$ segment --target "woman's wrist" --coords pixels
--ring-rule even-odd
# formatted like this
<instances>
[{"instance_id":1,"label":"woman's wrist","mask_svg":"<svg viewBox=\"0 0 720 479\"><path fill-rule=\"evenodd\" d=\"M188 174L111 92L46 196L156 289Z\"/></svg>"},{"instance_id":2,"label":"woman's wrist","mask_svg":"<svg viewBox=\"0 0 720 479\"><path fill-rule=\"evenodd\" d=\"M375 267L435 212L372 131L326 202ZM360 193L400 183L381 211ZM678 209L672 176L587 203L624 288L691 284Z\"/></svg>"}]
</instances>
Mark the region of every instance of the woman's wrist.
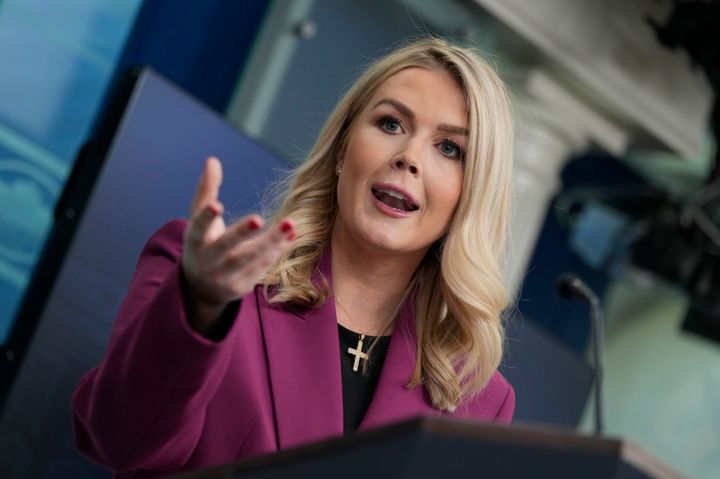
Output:
<instances>
[{"instance_id":1,"label":"woman's wrist","mask_svg":"<svg viewBox=\"0 0 720 479\"><path fill-rule=\"evenodd\" d=\"M187 321L188 325L197 333L209 339L218 340L222 339L229 328L227 317L231 310L237 312L237 308L231 308L232 303L220 303L206 300L198 295L189 284L184 272L181 268L181 281L183 292L183 297Z\"/></svg>"},{"instance_id":2,"label":"woman's wrist","mask_svg":"<svg viewBox=\"0 0 720 479\"><path fill-rule=\"evenodd\" d=\"M188 298L186 313L188 322L192 329L202 335L207 336L214 328L215 323L219 320L228 305L222 304L204 304L195 300Z\"/></svg>"},{"instance_id":3,"label":"woman's wrist","mask_svg":"<svg viewBox=\"0 0 720 479\"><path fill-rule=\"evenodd\" d=\"M187 315L188 323L193 330L204 337L216 341L220 341L225 338L232 325L238 313L241 301L237 300L222 306L201 306L203 305L190 306L190 310Z\"/></svg>"}]
</instances>

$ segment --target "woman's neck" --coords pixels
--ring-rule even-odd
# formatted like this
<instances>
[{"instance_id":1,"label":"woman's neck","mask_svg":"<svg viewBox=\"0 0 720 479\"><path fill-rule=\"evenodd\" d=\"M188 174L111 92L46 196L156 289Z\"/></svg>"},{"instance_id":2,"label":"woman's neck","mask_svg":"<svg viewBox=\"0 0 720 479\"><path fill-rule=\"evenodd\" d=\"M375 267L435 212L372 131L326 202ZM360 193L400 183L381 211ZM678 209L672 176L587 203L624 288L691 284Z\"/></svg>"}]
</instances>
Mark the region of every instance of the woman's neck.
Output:
<instances>
[{"instance_id":1,"label":"woman's neck","mask_svg":"<svg viewBox=\"0 0 720 479\"><path fill-rule=\"evenodd\" d=\"M339 323L347 328L359 333L376 336L382 334L389 334L389 327L400 304L404 297L412 277L423 257L418 255L390 255L374 254L366 249L359 249L358 245L347 244L335 235L331 236L331 250L332 286L336 301L336 311Z\"/></svg>"}]
</instances>

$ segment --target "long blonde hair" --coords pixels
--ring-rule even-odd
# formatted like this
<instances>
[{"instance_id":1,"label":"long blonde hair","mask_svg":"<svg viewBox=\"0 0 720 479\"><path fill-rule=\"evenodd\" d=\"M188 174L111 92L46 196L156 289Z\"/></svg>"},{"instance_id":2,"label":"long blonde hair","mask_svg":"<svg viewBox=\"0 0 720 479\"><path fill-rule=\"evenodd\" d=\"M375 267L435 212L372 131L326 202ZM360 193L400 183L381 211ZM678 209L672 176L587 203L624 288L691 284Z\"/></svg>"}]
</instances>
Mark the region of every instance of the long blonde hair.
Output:
<instances>
[{"instance_id":1,"label":"long blonde hair","mask_svg":"<svg viewBox=\"0 0 720 479\"><path fill-rule=\"evenodd\" d=\"M289 302L310 307L317 306L328 299L328 284L313 284L312 277L323 252L329 243L337 208L336 160L344 150L351 125L382 83L400 70L412 67L446 70L457 81L466 97L469 133L461 196L448 231L428 252L408 286L413 298L418 349L416 365L407 387L424 385L434 406L439 409L451 411L482 390L497 369L502 356L504 339L501 315L508 302L503 270L511 185L513 127L507 91L492 67L472 50L452 45L441 39L428 38L407 45L378 60L365 71L339 102L325 123L307 159L286 182L284 199L275 218L290 216L296 221L297 238L287 253L262 281L267 286L276 286L271 302Z\"/></svg>"}]
</instances>

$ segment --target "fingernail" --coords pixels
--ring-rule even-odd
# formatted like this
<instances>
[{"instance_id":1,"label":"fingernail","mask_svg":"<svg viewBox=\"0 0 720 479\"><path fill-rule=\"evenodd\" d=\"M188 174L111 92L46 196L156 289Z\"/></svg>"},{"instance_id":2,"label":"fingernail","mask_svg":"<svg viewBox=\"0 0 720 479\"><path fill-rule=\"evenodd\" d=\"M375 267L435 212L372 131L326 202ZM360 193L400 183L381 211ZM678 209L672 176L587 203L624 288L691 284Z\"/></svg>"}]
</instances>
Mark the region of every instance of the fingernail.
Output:
<instances>
[{"instance_id":1,"label":"fingernail","mask_svg":"<svg viewBox=\"0 0 720 479\"><path fill-rule=\"evenodd\" d=\"M212 205L208 205L206 208L206 214L209 218L213 218L217 216L219 212L219 211L216 207Z\"/></svg>"},{"instance_id":2,"label":"fingernail","mask_svg":"<svg viewBox=\"0 0 720 479\"><path fill-rule=\"evenodd\" d=\"M296 237L296 232L292 231L287 237L288 241L293 241Z\"/></svg>"},{"instance_id":3,"label":"fingernail","mask_svg":"<svg viewBox=\"0 0 720 479\"><path fill-rule=\"evenodd\" d=\"M282 232L286 233L292 230L293 228L292 222L291 222L288 220L283 220L280 226Z\"/></svg>"},{"instance_id":4,"label":"fingernail","mask_svg":"<svg viewBox=\"0 0 720 479\"><path fill-rule=\"evenodd\" d=\"M256 230L260 229L261 225L260 221L256 218L252 217L254 218L250 218L248 222L248 226L250 230Z\"/></svg>"}]
</instances>

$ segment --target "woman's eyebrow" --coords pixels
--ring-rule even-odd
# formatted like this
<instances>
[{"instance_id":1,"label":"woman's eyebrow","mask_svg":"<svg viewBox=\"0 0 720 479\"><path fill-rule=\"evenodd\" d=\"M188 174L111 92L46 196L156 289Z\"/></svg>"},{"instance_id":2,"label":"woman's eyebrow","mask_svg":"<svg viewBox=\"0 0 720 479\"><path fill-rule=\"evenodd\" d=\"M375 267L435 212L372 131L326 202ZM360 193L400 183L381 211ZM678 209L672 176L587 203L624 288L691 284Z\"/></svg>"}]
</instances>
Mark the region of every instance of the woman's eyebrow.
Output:
<instances>
[{"instance_id":1,"label":"woman's eyebrow","mask_svg":"<svg viewBox=\"0 0 720 479\"><path fill-rule=\"evenodd\" d=\"M372 108L374 109L383 104L388 104L392 106L405 116L412 120L415 116L414 112L407 106L400 101L390 98L382 98ZM453 134L457 134L465 136L469 136L469 129L449 124L441 124L436 128L440 131Z\"/></svg>"},{"instance_id":2,"label":"woman's eyebrow","mask_svg":"<svg viewBox=\"0 0 720 479\"><path fill-rule=\"evenodd\" d=\"M373 108L374 109L383 104L388 104L392 106L398 110L402 114L410 119L414 119L415 115L411 109L401 102L397 100L389 98L383 98L376 103Z\"/></svg>"},{"instance_id":3,"label":"woman's eyebrow","mask_svg":"<svg viewBox=\"0 0 720 479\"><path fill-rule=\"evenodd\" d=\"M437 129L444 132L453 134L457 134L465 136L469 136L469 129L461 127L447 124L440 124Z\"/></svg>"}]
</instances>

